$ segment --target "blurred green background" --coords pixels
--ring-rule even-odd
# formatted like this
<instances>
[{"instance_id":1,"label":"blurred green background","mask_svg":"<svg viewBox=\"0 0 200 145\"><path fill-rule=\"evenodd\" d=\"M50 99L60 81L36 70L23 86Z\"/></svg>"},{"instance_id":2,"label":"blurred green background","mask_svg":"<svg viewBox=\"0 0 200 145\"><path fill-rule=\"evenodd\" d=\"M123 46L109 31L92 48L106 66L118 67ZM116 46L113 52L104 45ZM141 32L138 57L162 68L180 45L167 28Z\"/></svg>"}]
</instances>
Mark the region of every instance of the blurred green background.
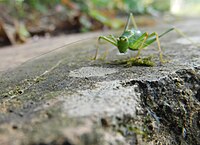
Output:
<instances>
[{"instance_id":1,"label":"blurred green background","mask_svg":"<svg viewBox=\"0 0 200 145\"><path fill-rule=\"evenodd\" d=\"M162 12L169 10L170 4L169 0L50 0L52 1L46 0L5 0L1 1L1 5L3 4L6 9L7 14L13 18L26 21L26 25L35 23L36 20L40 21L42 16L42 18L46 17L46 19L57 19L61 21L69 20L68 25L77 25L81 25L76 27L79 30L73 30L79 32L88 31L102 28L104 26L111 28L117 28L121 27L122 23L116 19L117 16L124 15L132 11L135 14L146 14L154 10ZM56 21L54 20L48 20L51 21ZM95 26L92 25L97 25Z\"/></svg>"},{"instance_id":2,"label":"blurred green background","mask_svg":"<svg viewBox=\"0 0 200 145\"><path fill-rule=\"evenodd\" d=\"M126 23L125 19L128 13L132 12L135 15L149 15L160 16L164 14L183 15L198 15L200 12L200 0L0 0L0 7L1 11L0 16L0 29L0 37L5 36L7 32L1 32L2 31L8 31L4 28L8 26L8 25L14 28L17 41L24 42L26 37L37 35L46 35L47 33L51 35L56 35L62 33L71 33L84 32L107 29L116 29L123 28L124 24ZM145 25L152 24L152 22L148 22L148 19L144 20Z\"/></svg>"}]
</instances>

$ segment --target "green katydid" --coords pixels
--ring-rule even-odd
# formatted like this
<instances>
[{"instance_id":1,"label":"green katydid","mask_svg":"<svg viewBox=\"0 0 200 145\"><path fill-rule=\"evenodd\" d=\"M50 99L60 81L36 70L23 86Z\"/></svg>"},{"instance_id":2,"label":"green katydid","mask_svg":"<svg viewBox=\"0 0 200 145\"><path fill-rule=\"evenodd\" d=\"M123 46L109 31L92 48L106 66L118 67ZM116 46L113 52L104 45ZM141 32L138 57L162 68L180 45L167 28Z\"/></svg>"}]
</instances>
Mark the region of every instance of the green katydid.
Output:
<instances>
[{"instance_id":1,"label":"green katydid","mask_svg":"<svg viewBox=\"0 0 200 145\"><path fill-rule=\"evenodd\" d=\"M126 53L128 49L129 50L134 51L138 51L136 57L137 58L140 56L141 50L156 41L158 46L159 54L159 58L161 63L164 63L162 51L160 44L159 38L163 36L169 32L173 30L174 30L182 36L184 37L194 44L185 34L176 28L171 28L159 35L155 32L149 34L146 32L142 33L138 28L133 15L130 12L124 31L121 36L117 38L112 35L106 36L99 36L98 41L99 41L102 39L112 44L117 47L120 53ZM134 28L129 29L130 23L132 21ZM98 49L97 47L96 53L94 59L97 59Z\"/></svg>"}]
</instances>

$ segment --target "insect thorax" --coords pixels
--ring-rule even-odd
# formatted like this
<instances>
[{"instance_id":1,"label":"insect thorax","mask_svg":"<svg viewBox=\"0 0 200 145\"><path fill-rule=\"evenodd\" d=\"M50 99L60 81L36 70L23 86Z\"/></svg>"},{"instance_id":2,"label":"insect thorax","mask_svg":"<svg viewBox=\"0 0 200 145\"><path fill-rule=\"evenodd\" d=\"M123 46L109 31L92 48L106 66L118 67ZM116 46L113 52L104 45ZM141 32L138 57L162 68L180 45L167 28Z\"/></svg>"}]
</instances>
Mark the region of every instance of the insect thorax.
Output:
<instances>
[{"instance_id":1,"label":"insect thorax","mask_svg":"<svg viewBox=\"0 0 200 145\"><path fill-rule=\"evenodd\" d=\"M135 39L138 39L141 35L142 37L142 32L139 30L133 29L129 29L131 30L125 30L121 36L122 37L127 37L128 39L132 37Z\"/></svg>"}]
</instances>

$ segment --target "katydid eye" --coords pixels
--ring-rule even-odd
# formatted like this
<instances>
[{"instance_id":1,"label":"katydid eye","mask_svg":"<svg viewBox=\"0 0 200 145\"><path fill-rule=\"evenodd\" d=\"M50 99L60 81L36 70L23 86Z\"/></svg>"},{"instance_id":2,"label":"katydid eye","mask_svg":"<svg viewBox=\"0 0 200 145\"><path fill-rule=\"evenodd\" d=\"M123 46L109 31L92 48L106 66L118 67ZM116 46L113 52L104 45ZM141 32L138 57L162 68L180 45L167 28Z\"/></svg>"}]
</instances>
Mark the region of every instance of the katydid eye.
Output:
<instances>
[{"instance_id":1,"label":"katydid eye","mask_svg":"<svg viewBox=\"0 0 200 145\"><path fill-rule=\"evenodd\" d=\"M125 38L121 37L120 36L119 41L124 41L124 39Z\"/></svg>"},{"instance_id":2,"label":"katydid eye","mask_svg":"<svg viewBox=\"0 0 200 145\"><path fill-rule=\"evenodd\" d=\"M126 41L129 40L125 37L121 37L120 40L122 41Z\"/></svg>"}]
</instances>

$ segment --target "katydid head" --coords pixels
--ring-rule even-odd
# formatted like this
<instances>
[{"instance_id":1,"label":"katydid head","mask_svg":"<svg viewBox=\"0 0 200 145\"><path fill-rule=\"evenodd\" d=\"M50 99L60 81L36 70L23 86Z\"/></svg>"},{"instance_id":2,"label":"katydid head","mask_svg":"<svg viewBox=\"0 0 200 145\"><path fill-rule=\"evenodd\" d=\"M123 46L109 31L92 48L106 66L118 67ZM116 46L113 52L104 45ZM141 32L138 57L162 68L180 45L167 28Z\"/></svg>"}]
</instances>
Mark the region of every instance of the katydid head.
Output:
<instances>
[{"instance_id":1,"label":"katydid head","mask_svg":"<svg viewBox=\"0 0 200 145\"><path fill-rule=\"evenodd\" d=\"M124 36L120 36L122 37L117 38L117 46L119 50L120 53L124 53L128 50L129 44L128 38Z\"/></svg>"}]
</instances>

